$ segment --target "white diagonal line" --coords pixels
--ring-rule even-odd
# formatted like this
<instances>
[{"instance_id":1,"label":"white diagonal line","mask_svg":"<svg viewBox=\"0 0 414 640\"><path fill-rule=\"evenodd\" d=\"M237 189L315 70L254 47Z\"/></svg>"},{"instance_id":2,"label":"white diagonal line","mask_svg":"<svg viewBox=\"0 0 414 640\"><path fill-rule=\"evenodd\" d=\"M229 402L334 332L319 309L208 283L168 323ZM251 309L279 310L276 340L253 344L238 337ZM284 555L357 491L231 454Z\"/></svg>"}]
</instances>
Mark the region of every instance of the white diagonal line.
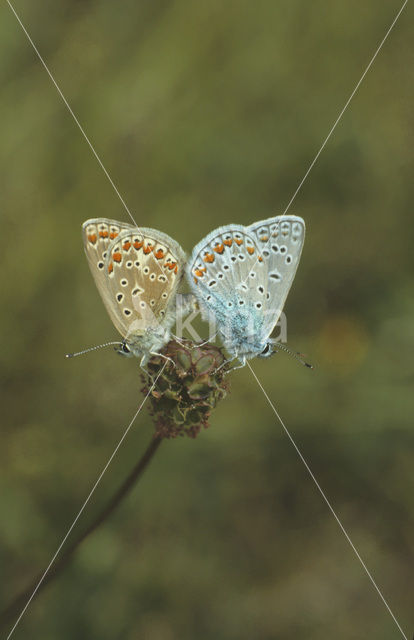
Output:
<instances>
[{"instance_id":1,"label":"white diagonal line","mask_svg":"<svg viewBox=\"0 0 414 640\"><path fill-rule=\"evenodd\" d=\"M405 634L382 593L371 574L340 520L331 504L317 480L300 450L268 395L248 361L246 363L272 409L293 446L327 505L351 547L381 599L395 623L404 639L408 640L408 638Z\"/></svg>"},{"instance_id":2,"label":"white diagonal line","mask_svg":"<svg viewBox=\"0 0 414 640\"><path fill-rule=\"evenodd\" d=\"M286 214L301 188L326 145L331 136L341 119L365 77L396 23L402 12L409 0L405 0L392 22L386 33L372 57L352 92L338 116L321 146L307 170L294 193L280 217L283 218ZM269 238L265 246L267 248L271 240L271 236L269 233ZM258 257L252 267L252 270L258 262ZM244 283L248 280L246 279Z\"/></svg>"},{"instance_id":3,"label":"white diagonal line","mask_svg":"<svg viewBox=\"0 0 414 640\"><path fill-rule=\"evenodd\" d=\"M57 557L92 496L124 440L141 410L145 402L151 393L159 377L162 373L167 363L165 363L158 374L148 392L142 401L139 407L122 436L91 490L78 513L72 523L60 544L25 605L11 630L8 635L6 640L9 640L13 633L37 592Z\"/></svg>"},{"instance_id":4,"label":"white diagonal line","mask_svg":"<svg viewBox=\"0 0 414 640\"><path fill-rule=\"evenodd\" d=\"M282 215L283 217L290 207L295 198L309 174L319 157L321 153L347 108L365 77L385 42L403 10L408 2L408 0L405 0L395 17L385 35L364 71L362 75L351 94L329 132L298 186L292 197L288 203Z\"/></svg>"},{"instance_id":5,"label":"white diagonal line","mask_svg":"<svg viewBox=\"0 0 414 640\"><path fill-rule=\"evenodd\" d=\"M117 195L126 211L139 232L143 235L131 212L115 184L104 165L95 149L83 128L64 95L49 69L31 37L11 3L10 0L5 0L14 14L22 29L35 52L59 94L68 110L82 134L107 178ZM165 274L162 267L158 260L155 260L157 266L161 274Z\"/></svg>"},{"instance_id":6,"label":"white diagonal line","mask_svg":"<svg viewBox=\"0 0 414 640\"><path fill-rule=\"evenodd\" d=\"M126 211L135 225L137 226L135 221L127 205L109 174L91 142L79 121L58 85L36 46L15 10L10 1L6 0L10 8L14 14L22 29L33 48L43 66L67 108L85 139L91 150L106 176L121 202Z\"/></svg>"},{"instance_id":7,"label":"white diagonal line","mask_svg":"<svg viewBox=\"0 0 414 640\"><path fill-rule=\"evenodd\" d=\"M252 373L302 461L341 529L368 576L405 640L408 640L393 613L350 538L303 456L250 365L247 363ZM147 395L144 399L103 470L60 545L33 592L12 629L7 637L9 639L17 626L47 574L95 490L135 420L154 385L156 380ZM282 215L283 217L288 210L316 162L340 120L382 47L408 1L406 0L403 4L365 70L320 148L293 195ZM136 223L130 211L115 185L74 113L56 82L39 52L9 0L6 0L49 76L88 144L127 212L136 226ZM158 376L162 373L163 368Z\"/></svg>"}]
</instances>

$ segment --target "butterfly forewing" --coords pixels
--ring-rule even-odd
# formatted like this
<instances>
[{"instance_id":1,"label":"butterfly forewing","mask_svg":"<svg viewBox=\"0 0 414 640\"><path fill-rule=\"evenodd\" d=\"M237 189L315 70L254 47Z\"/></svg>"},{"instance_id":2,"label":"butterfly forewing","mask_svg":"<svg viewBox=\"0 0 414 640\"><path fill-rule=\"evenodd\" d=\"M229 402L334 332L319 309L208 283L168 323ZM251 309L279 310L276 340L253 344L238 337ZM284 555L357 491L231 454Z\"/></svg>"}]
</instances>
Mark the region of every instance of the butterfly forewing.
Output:
<instances>
[{"instance_id":1,"label":"butterfly forewing","mask_svg":"<svg viewBox=\"0 0 414 640\"><path fill-rule=\"evenodd\" d=\"M110 245L118 236L123 230L135 228L132 225L112 220L101 218L87 220L82 226L82 233L85 251L90 269L99 292L110 316L117 329L121 331L119 323L119 316L117 308L113 301L108 294L108 281L105 269L105 260L108 255L108 249Z\"/></svg>"},{"instance_id":2,"label":"butterfly forewing","mask_svg":"<svg viewBox=\"0 0 414 640\"><path fill-rule=\"evenodd\" d=\"M282 311L299 263L305 236L305 224L302 218L295 216L277 216L251 225L246 228L254 237L259 246L265 267L263 274L265 280L261 284L266 289L265 314L265 329L269 336Z\"/></svg>"}]
</instances>

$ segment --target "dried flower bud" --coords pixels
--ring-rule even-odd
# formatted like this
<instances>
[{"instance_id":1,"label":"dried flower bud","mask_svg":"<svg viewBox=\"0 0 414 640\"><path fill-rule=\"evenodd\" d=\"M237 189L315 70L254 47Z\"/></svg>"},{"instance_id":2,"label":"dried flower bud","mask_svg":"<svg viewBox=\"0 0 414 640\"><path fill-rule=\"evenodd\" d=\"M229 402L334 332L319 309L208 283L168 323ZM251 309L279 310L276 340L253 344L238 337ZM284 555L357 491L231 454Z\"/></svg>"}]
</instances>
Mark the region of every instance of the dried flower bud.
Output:
<instances>
[{"instance_id":1,"label":"dried flower bud","mask_svg":"<svg viewBox=\"0 0 414 640\"><path fill-rule=\"evenodd\" d=\"M157 437L170 438L186 435L195 439L202 427L207 428L211 412L221 398L225 397L229 389L229 385L224 376L228 366L224 364L226 359L220 348L209 344L201 346L188 340L184 340L180 343L171 340L162 352L171 360L158 356L153 356L146 367L153 381L162 370L149 397L150 413L153 417ZM152 383L150 377L143 374L142 379L144 383L143 393L148 393Z\"/></svg>"}]
</instances>

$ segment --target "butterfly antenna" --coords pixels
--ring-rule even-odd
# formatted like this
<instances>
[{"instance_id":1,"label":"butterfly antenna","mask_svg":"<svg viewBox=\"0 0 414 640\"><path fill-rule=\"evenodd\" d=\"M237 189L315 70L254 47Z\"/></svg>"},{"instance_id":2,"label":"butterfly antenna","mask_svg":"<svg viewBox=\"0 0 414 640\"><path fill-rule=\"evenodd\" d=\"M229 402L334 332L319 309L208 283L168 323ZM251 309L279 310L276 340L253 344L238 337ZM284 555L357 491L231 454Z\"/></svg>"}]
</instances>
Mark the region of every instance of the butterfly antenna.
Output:
<instances>
[{"instance_id":1,"label":"butterfly antenna","mask_svg":"<svg viewBox=\"0 0 414 640\"><path fill-rule=\"evenodd\" d=\"M112 341L103 344L94 346L78 352L73 353L69 353L65 355L66 358L70 358L85 354L86 353L105 347L112 345L121 345L124 343L117 341Z\"/></svg>"},{"instance_id":2,"label":"butterfly antenna","mask_svg":"<svg viewBox=\"0 0 414 640\"><path fill-rule=\"evenodd\" d=\"M311 369L315 368L314 367L313 365L307 362L303 359L303 354L294 351L285 345L281 343L277 343L274 347L276 351L280 350L284 351L293 357L297 360L303 365Z\"/></svg>"}]
</instances>

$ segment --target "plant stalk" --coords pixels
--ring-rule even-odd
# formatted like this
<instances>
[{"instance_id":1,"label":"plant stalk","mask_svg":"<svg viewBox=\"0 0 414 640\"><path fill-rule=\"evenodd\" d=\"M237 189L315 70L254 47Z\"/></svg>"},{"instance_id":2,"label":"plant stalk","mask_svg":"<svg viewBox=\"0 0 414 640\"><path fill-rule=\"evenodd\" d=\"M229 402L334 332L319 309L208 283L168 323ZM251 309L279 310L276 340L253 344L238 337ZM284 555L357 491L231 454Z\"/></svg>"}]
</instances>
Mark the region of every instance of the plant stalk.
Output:
<instances>
[{"instance_id":1,"label":"plant stalk","mask_svg":"<svg viewBox=\"0 0 414 640\"><path fill-rule=\"evenodd\" d=\"M90 536L112 513L120 504L136 483L141 476L163 440L158 437L153 437L145 452L127 477L113 496L95 518L77 539L62 552L43 579L42 578L44 571L34 579L27 588L20 592L0 614L0 626L2 626L14 618L18 616L36 589L36 596L61 573L71 559L75 552L84 540Z\"/></svg>"}]
</instances>

